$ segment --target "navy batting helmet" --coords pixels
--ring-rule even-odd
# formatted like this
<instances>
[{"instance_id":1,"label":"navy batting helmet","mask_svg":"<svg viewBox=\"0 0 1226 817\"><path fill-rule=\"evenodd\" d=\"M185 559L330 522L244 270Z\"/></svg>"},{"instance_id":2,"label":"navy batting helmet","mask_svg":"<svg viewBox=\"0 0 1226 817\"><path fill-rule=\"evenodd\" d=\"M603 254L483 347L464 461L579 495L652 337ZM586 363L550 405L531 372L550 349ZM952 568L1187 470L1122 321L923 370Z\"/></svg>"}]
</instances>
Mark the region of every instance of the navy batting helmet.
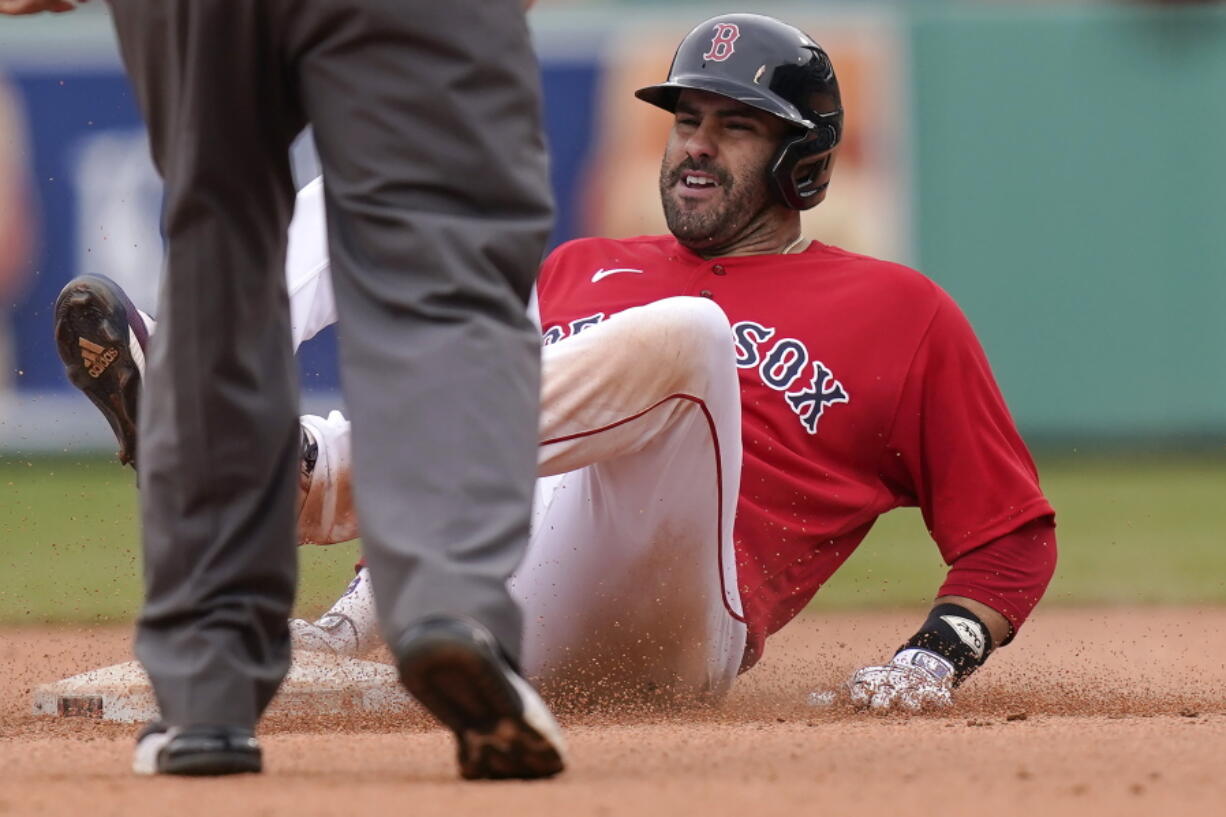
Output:
<instances>
[{"instance_id":1,"label":"navy batting helmet","mask_svg":"<svg viewBox=\"0 0 1226 817\"><path fill-rule=\"evenodd\" d=\"M778 117L794 127L796 133L785 138L767 171L772 185L785 204L797 210L812 208L824 198L831 174L835 148L842 137L843 115L837 81L830 59L821 46L799 29L767 16L752 14L729 14L706 20L691 31L679 44L666 82L636 90L637 97L673 113L681 90L688 89L706 91L730 98Z\"/></svg>"}]
</instances>

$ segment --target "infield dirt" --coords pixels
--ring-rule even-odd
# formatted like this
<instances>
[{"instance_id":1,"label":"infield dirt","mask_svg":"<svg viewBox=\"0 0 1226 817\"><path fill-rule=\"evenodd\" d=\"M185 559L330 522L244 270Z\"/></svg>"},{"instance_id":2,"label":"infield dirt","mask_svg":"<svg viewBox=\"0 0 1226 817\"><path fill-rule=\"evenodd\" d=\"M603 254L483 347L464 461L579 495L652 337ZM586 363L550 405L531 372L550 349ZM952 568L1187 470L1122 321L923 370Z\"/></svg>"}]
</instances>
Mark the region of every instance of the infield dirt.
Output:
<instances>
[{"instance_id":1,"label":"infield dirt","mask_svg":"<svg viewBox=\"0 0 1226 817\"><path fill-rule=\"evenodd\" d=\"M923 614L868 613L803 616L770 641L764 661L741 678L731 697L718 707L680 709L626 703L579 710L557 700L571 746L571 768L557 780L531 783L461 783L456 776L451 737L421 718L283 719L263 725L266 774L235 780L138 779L128 772L134 728L77 719L46 719L29 715L31 688L86 669L131 659L128 628L8 629L0 637L0 815L175 815L315 815L403 813L423 817L550 815L738 815L974 815L1219 814L1226 794L1226 609L1038 610L1015 644L1006 648L960 693L955 710L936 715L880 717L854 713L842 702L821 710L805 705L807 692L838 686L856 666L885 659Z\"/></svg>"}]
</instances>

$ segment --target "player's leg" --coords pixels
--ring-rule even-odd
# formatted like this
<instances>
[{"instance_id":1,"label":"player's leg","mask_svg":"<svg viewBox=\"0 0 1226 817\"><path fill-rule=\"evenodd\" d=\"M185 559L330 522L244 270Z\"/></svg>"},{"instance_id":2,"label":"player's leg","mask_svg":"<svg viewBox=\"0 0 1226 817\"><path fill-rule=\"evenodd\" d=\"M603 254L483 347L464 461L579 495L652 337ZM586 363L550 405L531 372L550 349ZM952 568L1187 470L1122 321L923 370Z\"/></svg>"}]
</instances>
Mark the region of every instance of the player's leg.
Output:
<instances>
[{"instance_id":1,"label":"player's leg","mask_svg":"<svg viewBox=\"0 0 1226 817\"><path fill-rule=\"evenodd\" d=\"M320 177L306 184L296 195L294 213L289 229L285 269L293 344L295 351L304 342L315 336L322 329L336 322L336 307L332 288L330 260L328 253L326 216L323 181Z\"/></svg>"},{"instance_id":2,"label":"player's leg","mask_svg":"<svg viewBox=\"0 0 1226 817\"><path fill-rule=\"evenodd\" d=\"M102 412L120 443L120 462L135 465L137 407L144 370L145 352L156 321L133 305L120 286L102 275L83 275L68 283L55 302L55 332L57 347L69 378ZM330 544L349 541L358 536L351 492L349 424L339 412L332 412L327 418L302 415L297 524L299 544ZM329 322L332 299L327 261L311 251L322 240L322 189L317 182L300 191L290 235L290 257L287 261L287 283L299 285L290 294L291 315L296 339L304 332L308 338ZM341 655L360 656L379 644L368 571L362 571L338 602L315 622L293 619L290 624L294 649L327 650ZM320 230L303 232L300 215L306 214L308 223L317 215ZM304 202L304 194L315 192Z\"/></svg>"},{"instance_id":3,"label":"player's leg","mask_svg":"<svg viewBox=\"0 0 1226 817\"><path fill-rule=\"evenodd\" d=\"M137 408L145 366L145 351L156 328L154 319L134 306L117 283L101 275L83 275L70 282L61 292L55 305L55 332L57 347L70 381L87 395L108 421L120 445L120 462L134 465L137 445ZM325 418L307 415L301 416L300 489L297 503L299 544L332 544L357 538L350 486L349 424L338 411ZM299 284L301 315L325 315L331 301L331 287L326 267L310 275L287 276L287 282L296 280ZM328 322L300 324L321 328ZM296 268L287 264L287 272Z\"/></svg>"},{"instance_id":4,"label":"player's leg","mask_svg":"<svg viewBox=\"0 0 1226 817\"><path fill-rule=\"evenodd\" d=\"M686 687L719 689L729 681L740 663L744 634L739 624L730 536L740 463L739 393L727 320L717 306L701 299L674 298L621 313L599 325L544 350L541 443L532 546L512 581L513 590L532 613L527 618L525 667L557 676L561 669L548 655L588 655L583 646L625 641L654 644L652 656L666 659L648 667L622 656L623 683L684 678ZM303 515L302 536L324 544L359 535L344 507L353 501L348 470L348 424L336 412L327 419L305 418L321 442L319 456L332 464L316 468L308 506L323 509ZM377 641L370 582L358 582L319 621L294 623L303 643L351 656ZM632 588L643 587L680 569L688 579L673 582L662 596L677 614L665 617L663 608L637 606L620 598L622 575ZM703 643L701 651L657 651L662 638L673 644ZM683 626L705 630L708 636L688 640L672 637ZM671 531L671 544L663 545L653 533L663 527ZM711 559L723 566L715 579L703 582L699 577L712 574ZM617 631L610 634L603 627L618 621ZM713 590L721 585L728 590L724 598Z\"/></svg>"},{"instance_id":5,"label":"player's leg","mask_svg":"<svg viewBox=\"0 0 1226 817\"><path fill-rule=\"evenodd\" d=\"M120 461L135 466L137 408L148 342L155 327L154 320L134 306L118 284L100 275L83 275L69 283L60 294L55 307L55 332L57 347L70 381L84 392L107 419L120 445ZM297 524L299 544L330 544L349 541L358 536L351 492L349 424L339 412L332 412L327 418L302 415ZM346 656L360 656L380 644L368 571L362 569L334 605L314 622L294 618L289 624L294 649L323 650ZM287 263L287 282L298 281L299 315L325 315L332 296L326 265L313 267L315 274L291 275L295 269L306 272L291 261ZM295 335L312 323L295 323ZM291 252L294 247L294 226L290 226ZM291 319L296 315L291 293ZM307 236L307 244L314 244L314 236Z\"/></svg>"},{"instance_id":6,"label":"player's leg","mask_svg":"<svg viewBox=\"0 0 1226 817\"><path fill-rule=\"evenodd\" d=\"M739 387L729 324L721 309L704 299L674 298L617 314L604 323L545 349L541 473L571 470L539 480L532 547L511 583L526 612L524 668L573 690L663 687L687 693L724 691L730 686L742 660L745 633L735 575L732 528L741 464Z\"/></svg>"},{"instance_id":7,"label":"player's leg","mask_svg":"<svg viewBox=\"0 0 1226 817\"><path fill-rule=\"evenodd\" d=\"M459 0L444 7L415 6L411 15L396 0L365 0L341 6L300 7L290 42L301 45L302 90L323 164L344 389L353 425L354 491L383 630L409 690L458 735L465 776L541 776L561 769L560 746L544 707L513 670L522 635L521 615L505 584L528 544L539 394L539 337L524 311L551 219L544 146L540 134L537 73L519 0Z\"/></svg>"},{"instance_id":8,"label":"player's leg","mask_svg":"<svg viewBox=\"0 0 1226 817\"><path fill-rule=\"evenodd\" d=\"M113 0L112 9L123 55L148 124L154 160L166 183L164 225L167 247L167 273L160 298L158 331L150 343L139 421L146 601L137 626L136 651L152 681L162 716L172 731L147 734L140 747L152 746L160 733L168 740L144 771L216 774L260 768L250 732L277 688L289 664L288 618L297 580L293 528L299 436L294 414L296 391L284 281L285 237L294 198L287 152L300 118L284 104L293 88L263 36L269 31L263 5L219 0Z\"/></svg>"}]
</instances>

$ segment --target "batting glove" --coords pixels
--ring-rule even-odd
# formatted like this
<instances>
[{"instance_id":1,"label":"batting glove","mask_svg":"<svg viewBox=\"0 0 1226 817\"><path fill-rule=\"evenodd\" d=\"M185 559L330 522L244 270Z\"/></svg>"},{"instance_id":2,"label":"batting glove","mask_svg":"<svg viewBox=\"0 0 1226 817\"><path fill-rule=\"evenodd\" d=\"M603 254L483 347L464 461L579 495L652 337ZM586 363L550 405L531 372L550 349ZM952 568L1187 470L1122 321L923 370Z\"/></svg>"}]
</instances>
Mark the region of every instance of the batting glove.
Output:
<instances>
[{"instance_id":1,"label":"batting glove","mask_svg":"<svg viewBox=\"0 0 1226 817\"><path fill-rule=\"evenodd\" d=\"M918 648L909 648L898 652L889 665L865 667L857 671L848 683L850 698L855 707L882 713L894 711L918 712L927 709L939 709L951 706L954 668L950 661L931 651Z\"/></svg>"}]
</instances>

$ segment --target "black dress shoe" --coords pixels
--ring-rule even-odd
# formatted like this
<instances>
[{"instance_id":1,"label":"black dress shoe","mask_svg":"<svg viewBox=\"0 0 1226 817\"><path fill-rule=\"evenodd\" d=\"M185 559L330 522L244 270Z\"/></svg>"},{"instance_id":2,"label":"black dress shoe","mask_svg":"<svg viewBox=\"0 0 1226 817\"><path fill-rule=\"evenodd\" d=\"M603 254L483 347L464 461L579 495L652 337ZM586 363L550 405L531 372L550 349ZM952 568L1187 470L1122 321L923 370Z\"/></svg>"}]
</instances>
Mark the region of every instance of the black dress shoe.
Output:
<instances>
[{"instance_id":1,"label":"black dress shoe","mask_svg":"<svg viewBox=\"0 0 1226 817\"><path fill-rule=\"evenodd\" d=\"M251 729L222 725L200 725L178 728L156 722L145 727L138 736L132 769L138 774L165 774L195 776L211 776L262 772L262 751Z\"/></svg>"}]
</instances>

